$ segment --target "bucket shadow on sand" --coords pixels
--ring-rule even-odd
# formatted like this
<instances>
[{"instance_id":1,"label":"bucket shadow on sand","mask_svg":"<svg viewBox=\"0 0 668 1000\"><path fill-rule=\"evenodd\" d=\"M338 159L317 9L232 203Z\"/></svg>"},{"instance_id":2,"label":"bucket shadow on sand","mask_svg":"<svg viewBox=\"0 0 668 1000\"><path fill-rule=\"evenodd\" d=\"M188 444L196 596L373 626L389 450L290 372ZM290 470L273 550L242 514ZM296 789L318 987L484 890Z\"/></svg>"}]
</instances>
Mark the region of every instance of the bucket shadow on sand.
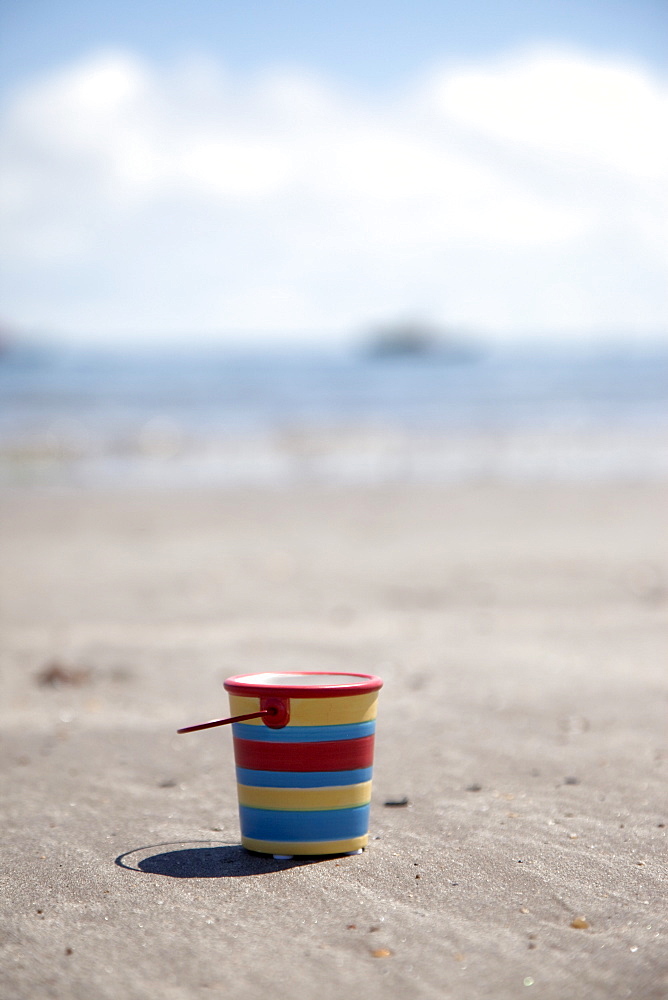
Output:
<instances>
[{"instance_id":1,"label":"bucket shadow on sand","mask_svg":"<svg viewBox=\"0 0 668 1000\"><path fill-rule=\"evenodd\" d=\"M265 875L330 859L323 856L302 856L287 860L277 860L269 856L251 853L239 845L222 845L214 841L178 841L145 846L127 851L116 857L115 864L124 869L143 873L184 879L193 878L223 878ZM172 848L154 854L157 848Z\"/></svg>"}]
</instances>

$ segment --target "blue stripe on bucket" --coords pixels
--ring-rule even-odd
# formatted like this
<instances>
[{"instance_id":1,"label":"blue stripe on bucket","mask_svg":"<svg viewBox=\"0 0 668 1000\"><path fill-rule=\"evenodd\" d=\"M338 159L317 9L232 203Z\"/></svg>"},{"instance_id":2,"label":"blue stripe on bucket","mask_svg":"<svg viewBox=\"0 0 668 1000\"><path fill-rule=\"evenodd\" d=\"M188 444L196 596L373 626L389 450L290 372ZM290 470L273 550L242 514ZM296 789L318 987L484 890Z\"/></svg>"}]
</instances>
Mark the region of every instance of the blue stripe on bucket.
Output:
<instances>
[{"instance_id":1,"label":"blue stripe on bucket","mask_svg":"<svg viewBox=\"0 0 668 1000\"><path fill-rule=\"evenodd\" d=\"M352 838L366 834L368 830L370 806L366 805L346 809L318 811L287 811L267 810L244 806L239 807L240 823L243 836L267 841L327 841Z\"/></svg>"},{"instance_id":2,"label":"blue stripe on bucket","mask_svg":"<svg viewBox=\"0 0 668 1000\"><path fill-rule=\"evenodd\" d=\"M354 784L371 780L372 776L372 768L363 768L350 770L319 772L287 772L265 771L236 767L237 782L244 785L260 787L283 787L288 788L299 787L303 788L326 787Z\"/></svg>"},{"instance_id":3,"label":"blue stripe on bucket","mask_svg":"<svg viewBox=\"0 0 668 1000\"><path fill-rule=\"evenodd\" d=\"M325 726L289 726L279 729L274 729L263 725L257 726L240 723L235 723L232 727L235 737L255 741L282 742L294 743L303 742L325 742L357 739L375 734L375 720L362 722L350 724Z\"/></svg>"}]
</instances>

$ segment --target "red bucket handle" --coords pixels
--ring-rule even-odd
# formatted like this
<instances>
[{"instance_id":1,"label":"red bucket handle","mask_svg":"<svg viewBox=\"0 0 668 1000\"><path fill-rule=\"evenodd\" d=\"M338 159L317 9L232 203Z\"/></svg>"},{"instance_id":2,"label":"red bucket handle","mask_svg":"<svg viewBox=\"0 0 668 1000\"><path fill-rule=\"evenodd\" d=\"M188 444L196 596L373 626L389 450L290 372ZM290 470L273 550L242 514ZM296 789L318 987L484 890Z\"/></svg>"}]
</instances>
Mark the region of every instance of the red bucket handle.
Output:
<instances>
[{"instance_id":1,"label":"red bucket handle","mask_svg":"<svg viewBox=\"0 0 668 1000\"><path fill-rule=\"evenodd\" d=\"M229 718L219 719L180 728L176 732L180 734L203 730L257 718L263 718L265 724L271 728L283 728L288 722L290 717L289 704L289 699L266 697L261 699L261 707L259 711Z\"/></svg>"}]
</instances>

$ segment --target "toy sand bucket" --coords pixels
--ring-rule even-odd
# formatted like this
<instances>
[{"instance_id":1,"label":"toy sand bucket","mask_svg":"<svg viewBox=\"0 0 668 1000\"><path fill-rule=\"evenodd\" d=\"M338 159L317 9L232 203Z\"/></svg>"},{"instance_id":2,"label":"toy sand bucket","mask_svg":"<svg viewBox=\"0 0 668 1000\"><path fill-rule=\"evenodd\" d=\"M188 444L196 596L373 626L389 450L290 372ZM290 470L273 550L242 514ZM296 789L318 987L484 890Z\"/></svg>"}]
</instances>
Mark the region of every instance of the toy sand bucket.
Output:
<instances>
[{"instance_id":1,"label":"toy sand bucket","mask_svg":"<svg viewBox=\"0 0 668 1000\"><path fill-rule=\"evenodd\" d=\"M232 718L179 729L180 733L232 723L242 845L249 850L280 856L341 854L359 851L367 845L377 699L382 679L367 674L287 672L242 675L228 678L224 685L229 695Z\"/></svg>"}]
</instances>

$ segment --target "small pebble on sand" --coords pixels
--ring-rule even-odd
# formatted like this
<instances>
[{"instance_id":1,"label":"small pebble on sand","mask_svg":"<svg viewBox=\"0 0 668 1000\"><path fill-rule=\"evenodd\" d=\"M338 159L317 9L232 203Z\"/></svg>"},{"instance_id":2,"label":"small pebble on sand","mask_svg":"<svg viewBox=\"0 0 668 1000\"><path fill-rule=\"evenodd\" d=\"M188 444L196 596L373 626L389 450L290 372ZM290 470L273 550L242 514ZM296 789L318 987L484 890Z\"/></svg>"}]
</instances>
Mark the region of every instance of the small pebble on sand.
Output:
<instances>
[{"instance_id":1,"label":"small pebble on sand","mask_svg":"<svg viewBox=\"0 0 668 1000\"><path fill-rule=\"evenodd\" d=\"M584 916L580 916L572 919L570 926L575 929L587 929L591 926Z\"/></svg>"},{"instance_id":2,"label":"small pebble on sand","mask_svg":"<svg viewBox=\"0 0 668 1000\"><path fill-rule=\"evenodd\" d=\"M389 949L381 948L373 951L371 955L375 958L386 958L391 956L391 952Z\"/></svg>"},{"instance_id":3,"label":"small pebble on sand","mask_svg":"<svg viewBox=\"0 0 668 1000\"><path fill-rule=\"evenodd\" d=\"M91 671L86 668L76 668L68 666L57 661L53 661L46 664L43 668L36 676L37 685L50 687L71 686L80 686L89 682L91 678Z\"/></svg>"}]
</instances>

